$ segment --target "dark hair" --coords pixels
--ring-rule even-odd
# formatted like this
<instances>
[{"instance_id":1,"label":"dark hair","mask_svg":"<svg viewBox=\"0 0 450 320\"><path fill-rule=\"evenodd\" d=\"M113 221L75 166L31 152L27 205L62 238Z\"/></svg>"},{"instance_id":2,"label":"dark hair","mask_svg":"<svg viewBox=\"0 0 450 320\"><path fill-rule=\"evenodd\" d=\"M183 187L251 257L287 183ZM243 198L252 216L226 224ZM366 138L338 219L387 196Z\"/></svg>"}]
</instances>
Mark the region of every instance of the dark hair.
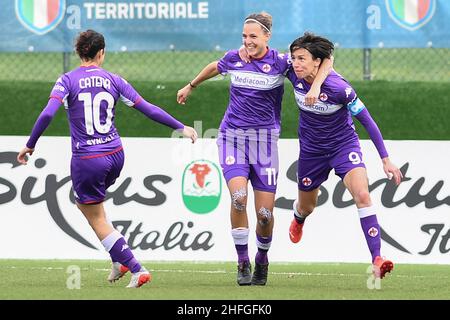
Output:
<instances>
[{"instance_id":1,"label":"dark hair","mask_svg":"<svg viewBox=\"0 0 450 320\"><path fill-rule=\"evenodd\" d=\"M326 58L330 58L333 52L334 48L333 43L329 40L323 37L314 35L313 33L305 32L303 36L294 40L290 46L290 50L291 54L296 50L303 48L309 51L312 55L314 59L320 58L322 61Z\"/></svg>"},{"instance_id":2,"label":"dark hair","mask_svg":"<svg viewBox=\"0 0 450 320\"><path fill-rule=\"evenodd\" d=\"M94 58L100 50L105 48L105 41L103 35L93 30L89 29L79 34L76 40L75 47L77 53L82 60L90 60Z\"/></svg>"},{"instance_id":3,"label":"dark hair","mask_svg":"<svg viewBox=\"0 0 450 320\"><path fill-rule=\"evenodd\" d=\"M252 19L258 21L262 26L261 25L262 30L266 33L270 33L272 26L272 16L266 12L259 12L261 13L257 13L251 14L246 17L244 22L245 24L250 23L256 23L253 21L247 21L248 19Z\"/></svg>"}]
</instances>

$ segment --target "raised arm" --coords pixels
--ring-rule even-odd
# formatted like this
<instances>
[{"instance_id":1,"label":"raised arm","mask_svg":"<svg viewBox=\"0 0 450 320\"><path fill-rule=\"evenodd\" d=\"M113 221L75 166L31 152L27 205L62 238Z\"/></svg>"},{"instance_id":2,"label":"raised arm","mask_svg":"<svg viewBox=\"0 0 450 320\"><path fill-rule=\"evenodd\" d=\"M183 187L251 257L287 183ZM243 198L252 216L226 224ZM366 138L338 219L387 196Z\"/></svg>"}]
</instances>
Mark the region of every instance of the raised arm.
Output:
<instances>
[{"instance_id":1,"label":"raised arm","mask_svg":"<svg viewBox=\"0 0 450 320\"><path fill-rule=\"evenodd\" d=\"M317 101L320 94L320 90L323 83L333 69L334 58L332 55L330 59L324 59L319 68L318 72L310 89L305 96L305 105L314 105Z\"/></svg>"},{"instance_id":2,"label":"raised arm","mask_svg":"<svg viewBox=\"0 0 450 320\"><path fill-rule=\"evenodd\" d=\"M192 90L202 83L204 81L218 75L219 74L218 67L218 61L214 61L209 64L202 70L200 72L197 76L184 87L177 92L177 102L180 104L185 104L186 101Z\"/></svg>"},{"instance_id":3,"label":"raised arm","mask_svg":"<svg viewBox=\"0 0 450 320\"><path fill-rule=\"evenodd\" d=\"M27 163L26 154L32 155L34 151L35 146L38 140L48 126L55 115L61 104L60 100L54 97L51 97L48 102L46 106L41 113L35 123L28 141L27 140L26 146L19 153L17 157L17 161L22 164L26 165Z\"/></svg>"},{"instance_id":4,"label":"raised arm","mask_svg":"<svg viewBox=\"0 0 450 320\"><path fill-rule=\"evenodd\" d=\"M368 133L378 152L382 161L383 165L383 169L390 180L393 176L395 184L399 185L403 176L400 170L393 164L391 162L383 140L382 134L377 125L366 108L363 108L361 112L360 112L355 116L358 120L363 126Z\"/></svg>"},{"instance_id":5,"label":"raised arm","mask_svg":"<svg viewBox=\"0 0 450 320\"><path fill-rule=\"evenodd\" d=\"M197 132L192 127L186 126L169 114L166 111L159 107L150 103L140 96L138 92L124 79L117 75L113 75L120 91L120 98L124 104L130 107L133 107L141 112L149 118L155 121L171 128L182 132L184 137L190 138L193 143L197 140Z\"/></svg>"},{"instance_id":6,"label":"raised arm","mask_svg":"<svg viewBox=\"0 0 450 320\"><path fill-rule=\"evenodd\" d=\"M152 104L141 98L133 107L138 110L151 119L157 122L172 128L173 129L182 131L184 136L191 139L193 144L197 138L197 133L192 127L186 126L158 106Z\"/></svg>"}]
</instances>

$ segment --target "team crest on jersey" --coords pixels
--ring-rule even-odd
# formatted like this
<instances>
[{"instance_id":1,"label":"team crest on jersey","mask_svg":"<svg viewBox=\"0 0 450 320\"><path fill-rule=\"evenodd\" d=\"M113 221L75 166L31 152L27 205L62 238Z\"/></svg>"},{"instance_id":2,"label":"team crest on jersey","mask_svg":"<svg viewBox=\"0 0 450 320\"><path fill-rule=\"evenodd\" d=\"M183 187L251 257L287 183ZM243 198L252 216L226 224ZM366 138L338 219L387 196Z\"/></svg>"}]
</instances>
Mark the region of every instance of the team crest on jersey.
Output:
<instances>
[{"instance_id":1,"label":"team crest on jersey","mask_svg":"<svg viewBox=\"0 0 450 320\"><path fill-rule=\"evenodd\" d=\"M387 10L391 19L400 26L411 31L413 31L420 28L430 21L435 13L436 5L436 0L386 0L386 4Z\"/></svg>"},{"instance_id":2,"label":"team crest on jersey","mask_svg":"<svg viewBox=\"0 0 450 320\"><path fill-rule=\"evenodd\" d=\"M20 0L15 0L15 5L16 17L23 26L37 35L42 35L47 33L54 29L62 20L64 16L66 4L66 0L42 0L38 1Z\"/></svg>"},{"instance_id":3,"label":"team crest on jersey","mask_svg":"<svg viewBox=\"0 0 450 320\"><path fill-rule=\"evenodd\" d=\"M308 177L304 177L302 180L302 184L305 186L310 186L312 184L312 180Z\"/></svg>"},{"instance_id":4,"label":"team crest on jersey","mask_svg":"<svg viewBox=\"0 0 450 320\"><path fill-rule=\"evenodd\" d=\"M326 101L328 98L327 94L323 93L322 92L319 96L319 99L322 101Z\"/></svg>"},{"instance_id":5,"label":"team crest on jersey","mask_svg":"<svg viewBox=\"0 0 450 320\"><path fill-rule=\"evenodd\" d=\"M371 227L368 231L369 236L374 237L376 237L378 234L378 229L374 227Z\"/></svg>"},{"instance_id":6,"label":"team crest on jersey","mask_svg":"<svg viewBox=\"0 0 450 320\"><path fill-rule=\"evenodd\" d=\"M268 64L264 64L262 68L262 70L266 73L270 72L271 68L272 67Z\"/></svg>"}]
</instances>

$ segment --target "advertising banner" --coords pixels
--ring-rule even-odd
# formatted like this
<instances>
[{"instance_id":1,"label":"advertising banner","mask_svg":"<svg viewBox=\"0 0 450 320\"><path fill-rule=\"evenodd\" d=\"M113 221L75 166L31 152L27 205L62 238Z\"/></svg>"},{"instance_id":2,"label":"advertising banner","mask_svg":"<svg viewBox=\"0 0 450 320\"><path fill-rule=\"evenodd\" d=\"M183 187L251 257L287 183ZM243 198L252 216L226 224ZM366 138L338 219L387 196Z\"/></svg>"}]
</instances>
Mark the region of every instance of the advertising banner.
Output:
<instances>
[{"instance_id":1,"label":"advertising banner","mask_svg":"<svg viewBox=\"0 0 450 320\"><path fill-rule=\"evenodd\" d=\"M230 197L218 163L217 147L214 139L200 139L193 145L187 139L165 138L123 138L126 160L121 176L109 190L104 204L109 220L124 236L139 259L170 261L235 261L236 255L230 231ZM18 151L26 142L26 137L2 136L0 140L0 218L2 229L0 240L5 244L0 251L0 258L53 259L106 259L108 255L74 202L69 171L71 154L69 137L41 137L35 152L26 166L18 165L15 159ZM372 200L376 208L381 230L382 254L398 262L405 263L450 264L450 172L446 169L450 153L450 141L385 141L391 159L401 170L406 178L398 187L384 175L380 159L371 141L362 141L363 159L367 167ZM296 245L289 241L288 229L293 216L292 206L297 194L296 172L297 168L298 144L297 139L280 139L279 144L280 168L277 186L273 242L269 255L271 262L369 262L370 255L361 229L357 209L342 182L333 172L321 188L317 208L306 221L302 241ZM256 218L252 192L249 184L249 197L247 206L250 228L249 250L251 255L256 254L255 233Z\"/></svg>"},{"instance_id":2,"label":"advertising banner","mask_svg":"<svg viewBox=\"0 0 450 320\"><path fill-rule=\"evenodd\" d=\"M3 2L0 14L0 28L6 31L0 34L0 51L20 52L37 51L73 52L73 38L82 30L93 29L104 34L107 41L107 49L111 51L185 50L227 50L239 47L241 43L242 27L245 17L252 13L266 11L273 16L271 46L286 51L291 42L308 30L330 38L337 46L347 48L401 48L450 47L450 2L446 0L304 0L279 1L259 0L136 0L126 1L112 0L108 1L54 0L16 0Z\"/></svg>"}]
</instances>

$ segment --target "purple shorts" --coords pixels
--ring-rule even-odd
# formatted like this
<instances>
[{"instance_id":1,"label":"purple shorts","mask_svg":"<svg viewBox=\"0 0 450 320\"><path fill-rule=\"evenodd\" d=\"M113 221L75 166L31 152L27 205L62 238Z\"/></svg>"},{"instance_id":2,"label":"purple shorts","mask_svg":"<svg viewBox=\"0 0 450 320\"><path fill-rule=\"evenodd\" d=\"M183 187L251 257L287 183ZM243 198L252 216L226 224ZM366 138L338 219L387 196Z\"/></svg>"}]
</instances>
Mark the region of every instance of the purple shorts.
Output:
<instances>
[{"instance_id":1,"label":"purple shorts","mask_svg":"<svg viewBox=\"0 0 450 320\"><path fill-rule=\"evenodd\" d=\"M121 149L117 151L103 155L98 155L90 157L72 157L71 164L71 177L73 185L74 194L77 202L81 204L90 204L99 203L104 201L107 188L112 185L119 176L124 164L124 151Z\"/></svg>"},{"instance_id":2,"label":"purple shorts","mask_svg":"<svg viewBox=\"0 0 450 320\"><path fill-rule=\"evenodd\" d=\"M279 165L278 160L278 146L277 148L278 135L272 135L269 138L265 137L262 139L255 139L255 136L242 136L231 138L222 134L217 138L217 143L219 151L219 159L224 177L227 183L233 178L239 176L244 177L251 181L254 190L264 191L274 193L276 192Z\"/></svg>"},{"instance_id":3,"label":"purple shorts","mask_svg":"<svg viewBox=\"0 0 450 320\"><path fill-rule=\"evenodd\" d=\"M363 162L361 149L359 143L344 147L343 148L331 154L323 155L309 155L300 153L298 164L298 189L302 191L311 191L319 187L322 183L326 181L331 170L334 169L336 174L342 179L344 179L345 175L354 168L361 167L366 168Z\"/></svg>"}]
</instances>

